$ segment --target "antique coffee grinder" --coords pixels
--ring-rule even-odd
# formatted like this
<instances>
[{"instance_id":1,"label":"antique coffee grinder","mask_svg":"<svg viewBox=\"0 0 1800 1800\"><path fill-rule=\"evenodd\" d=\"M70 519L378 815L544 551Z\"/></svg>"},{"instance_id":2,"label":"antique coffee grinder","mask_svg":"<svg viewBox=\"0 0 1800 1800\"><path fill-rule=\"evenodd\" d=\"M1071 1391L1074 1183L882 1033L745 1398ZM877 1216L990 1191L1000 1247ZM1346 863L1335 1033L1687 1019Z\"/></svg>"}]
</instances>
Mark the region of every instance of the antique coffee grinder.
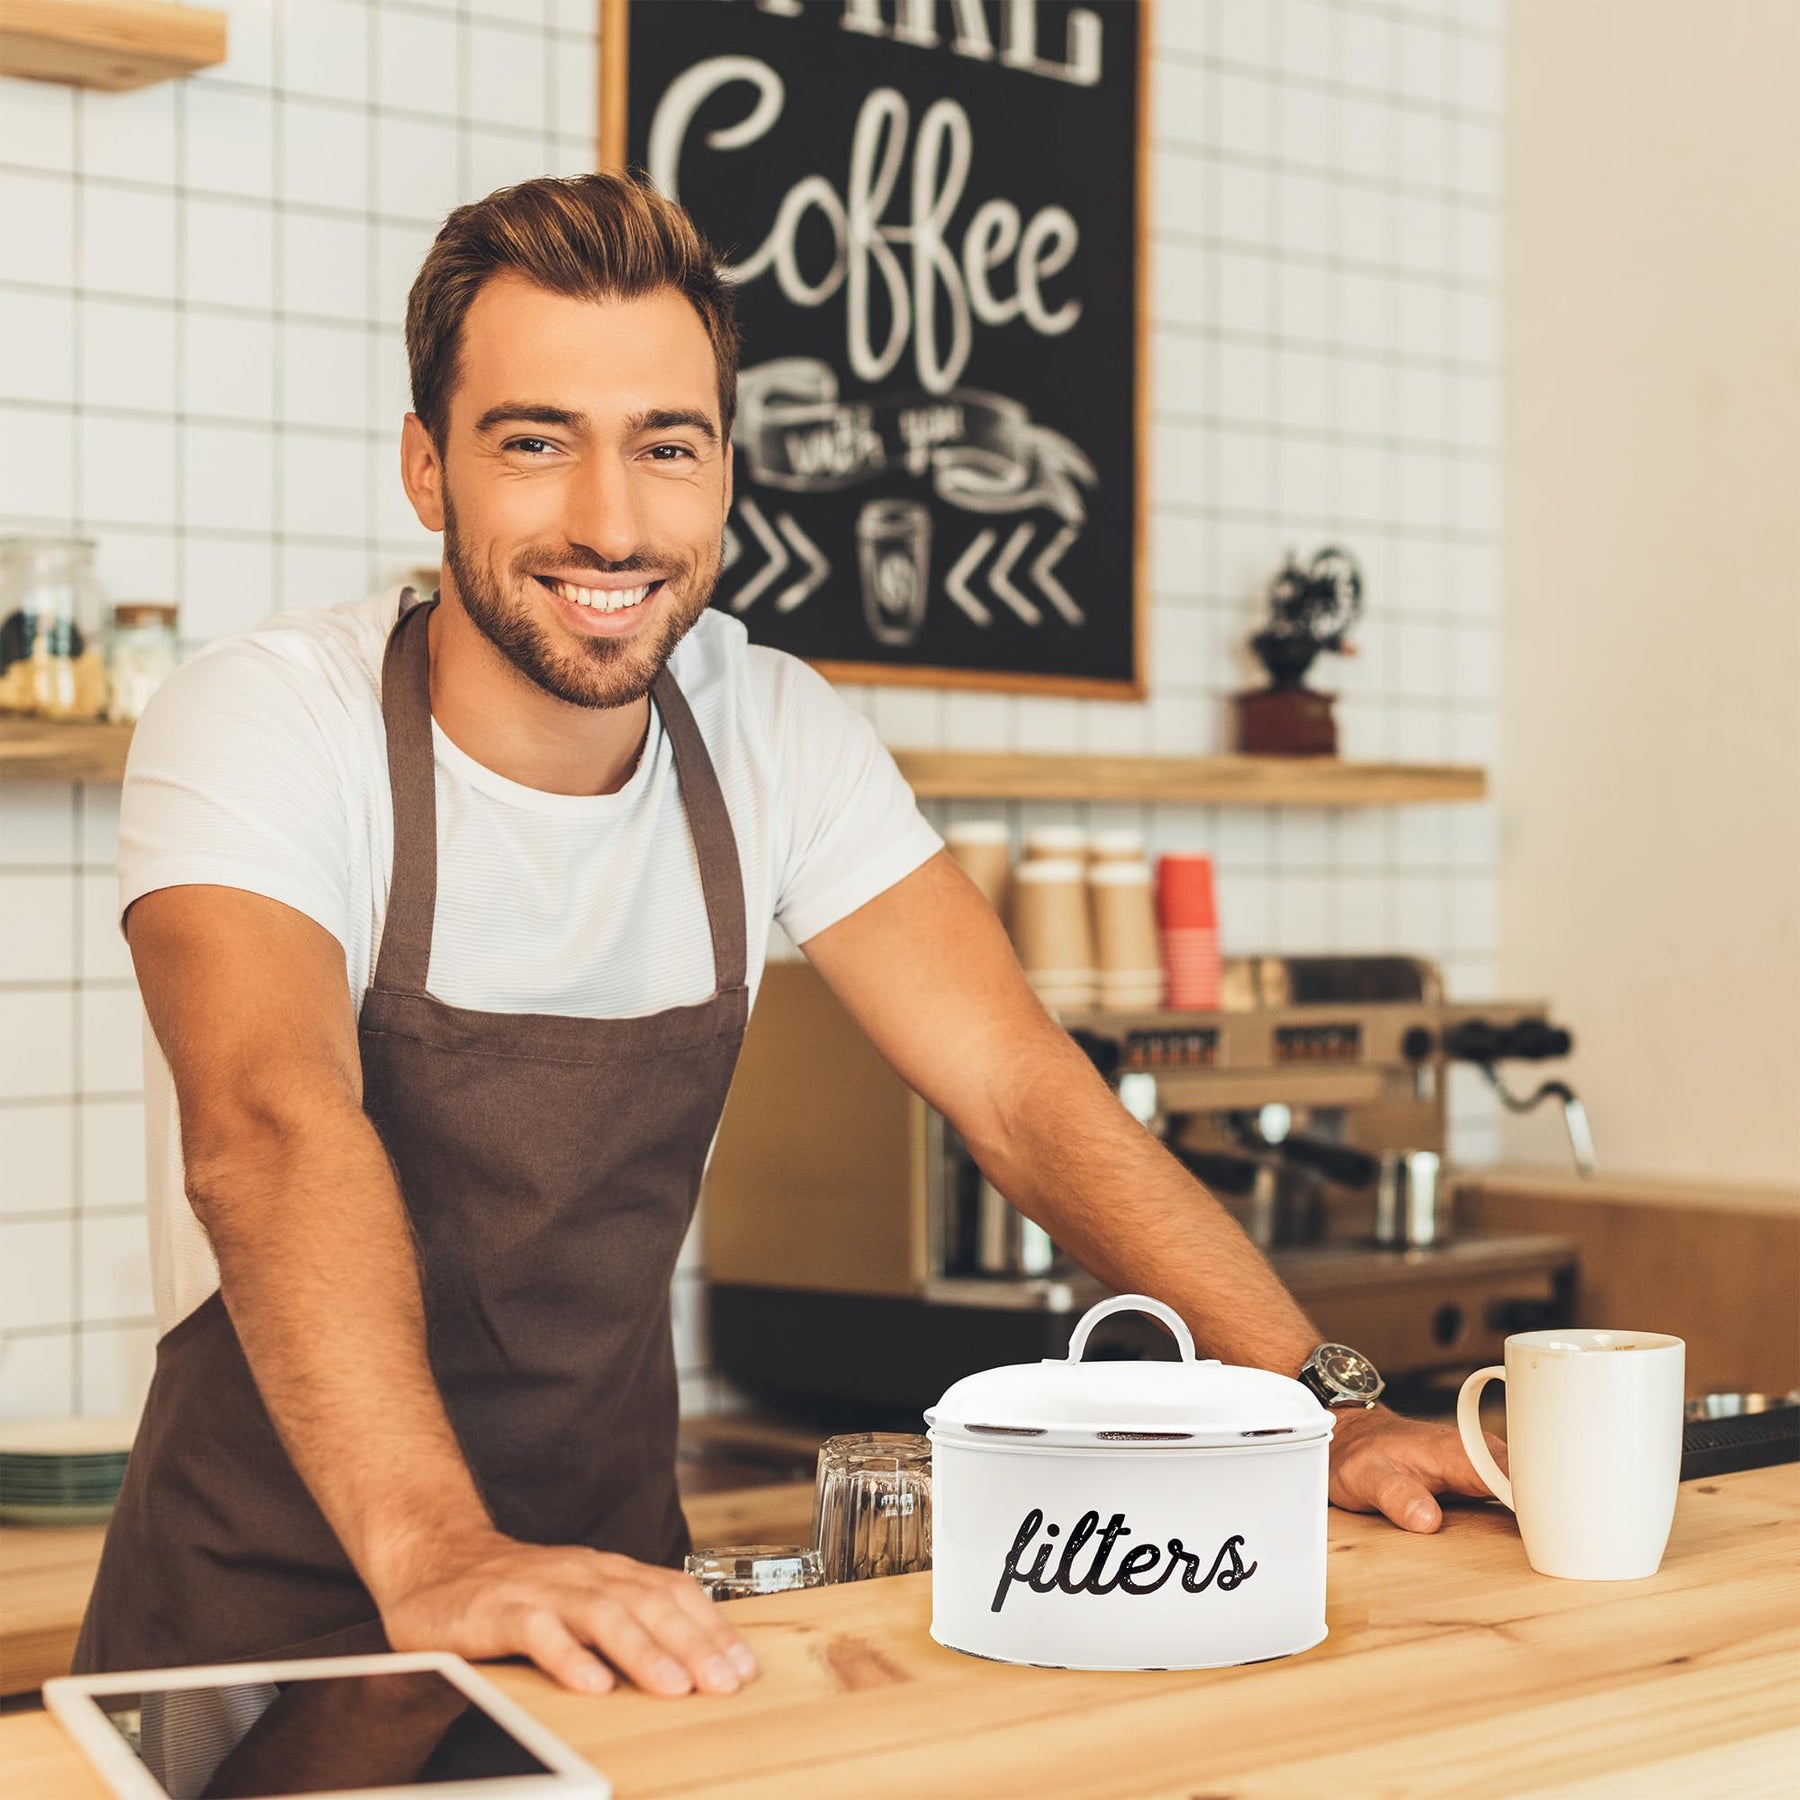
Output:
<instances>
[{"instance_id":1,"label":"antique coffee grinder","mask_svg":"<svg viewBox=\"0 0 1800 1800\"><path fill-rule=\"evenodd\" d=\"M1361 614L1362 576L1356 561L1347 551L1328 546L1318 552L1304 571L1290 554L1269 588L1271 621L1251 639L1251 648L1269 673L1269 688L1236 694L1238 750L1248 754L1335 756L1338 743L1331 696L1304 687L1304 676L1320 651L1353 654L1345 640Z\"/></svg>"}]
</instances>

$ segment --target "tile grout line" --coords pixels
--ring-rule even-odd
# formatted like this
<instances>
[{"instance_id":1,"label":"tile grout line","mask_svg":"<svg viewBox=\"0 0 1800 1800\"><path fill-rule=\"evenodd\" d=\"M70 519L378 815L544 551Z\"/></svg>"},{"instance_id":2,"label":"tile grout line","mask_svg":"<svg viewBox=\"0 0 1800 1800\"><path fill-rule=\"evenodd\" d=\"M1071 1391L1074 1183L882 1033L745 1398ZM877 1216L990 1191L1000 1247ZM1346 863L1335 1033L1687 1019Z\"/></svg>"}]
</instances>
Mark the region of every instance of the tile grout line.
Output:
<instances>
[{"instance_id":1,"label":"tile grout line","mask_svg":"<svg viewBox=\"0 0 1800 1800\"><path fill-rule=\"evenodd\" d=\"M368 76L365 97L366 162L363 197L363 220L365 244L365 304L370 321L382 318L381 279L381 227L377 220L381 171L380 124L383 108L377 98L383 77L378 14L373 6L369 13L367 43ZM364 534L365 579L372 589L379 580L381 511L375 497L380 483L380 467L375 434L369 433L364 444L365 489ZM380 339L371 331L365 347L362 416L366 422L375 416L380 387Z\"/></svg>"},{"instance_id":2,"label":"tile grout line","mask_svg":"<svg viewBox=\"0 0 1800 1800\"><path fill-rule=\"evenodd\" d=\"M86 284L86 126L89 95L79 90L72 97L73 152L75 163L72 247L72 371L75 405L71 441L76 461L71 480L71 501L76 510L75 536L85 536L86 483L84 478L85 410L87 375L85 350ZM75 1098L68 1111L71 1190L68 1199L69 1236L67 1313L72 1324L82 1316L83 1267L80 1207L82 1192L82 1109L78 1098L84 1085L83 978L85 974L84 947L80 930L80 874L71 879L71 965L75 978L70 987L70 1086ZM79 864L86 861L86 791L79 782L70 787L71 850ZM77 1417L83 1413L83 1372L78 1340L70 1333L68 1378L71 1410Z\"/></svg>"},{"instance_id":3,"label":"tile grout line","mask_svg":"<svg viewBox=\"0 0 1800 1800\"><path fill-rule=\"evenodd\" d=\"M272 225L270 240L270 312L271 348L268 396L269 414L276 427L269 465L270 607L278 612L286 607L287 552L286 457L289 434L285 405L285 378L289 331L285 191L285 109L290 96L286 83L286 30L278 28L272 36L270 63L271 151L269 209Z\"/></svg>"}]
</instances>

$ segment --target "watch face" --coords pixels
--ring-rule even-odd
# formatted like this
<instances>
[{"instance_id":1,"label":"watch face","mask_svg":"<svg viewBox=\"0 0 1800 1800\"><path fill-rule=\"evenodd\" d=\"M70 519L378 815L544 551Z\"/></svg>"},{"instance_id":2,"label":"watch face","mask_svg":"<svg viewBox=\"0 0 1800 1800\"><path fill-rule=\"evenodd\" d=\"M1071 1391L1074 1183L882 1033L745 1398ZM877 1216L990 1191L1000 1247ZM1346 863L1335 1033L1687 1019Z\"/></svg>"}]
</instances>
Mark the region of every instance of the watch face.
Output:
<instances>
[{"instance_id":1,"label":"watch face","mask_svg":"<svg viewBox=\"0 0 1800 1800\"><path fill-rule=\"evenodd\" d=\"M1373 1398L1381 1391L1383 1383L1373 1364L1360 1353L1344 1345L1330 1344L1321 1347L1316 1353L1316 1365L1327 1383L1348 1397L1359 1399Z\"/></svg>"}]
</instances>

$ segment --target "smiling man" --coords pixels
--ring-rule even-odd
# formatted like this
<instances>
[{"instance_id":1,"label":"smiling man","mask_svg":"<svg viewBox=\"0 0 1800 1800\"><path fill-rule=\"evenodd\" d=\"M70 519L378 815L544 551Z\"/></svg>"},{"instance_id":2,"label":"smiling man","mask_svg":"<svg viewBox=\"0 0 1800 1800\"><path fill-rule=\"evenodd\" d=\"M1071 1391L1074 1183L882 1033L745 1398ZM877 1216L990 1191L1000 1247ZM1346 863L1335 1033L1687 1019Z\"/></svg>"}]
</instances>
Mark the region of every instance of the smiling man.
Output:
<instances>
[{"instance_id":1,"label":"smiling man","mask_svg":"<svg viewBox=\"0 0 1800 1800\"><path fill-rule=\"evenodd\" d=\"M872 730L817 676L709 607L731 495L737 333L713 256L679 208L630 180L592 176L523 184L450 216L415 282L406 321L414 407L402 431L402 480L421 522L445 538L439 599L415 606L408 591L285 616L209 647L160 692L134 742L121 812L121 907L155 1042L147 1078L158 1364L77 1656L87 1671L381 1647L529 1656L570 1687L731 1692L755 1673L747 1648L678 1566L688 1542L673 1478L677 1404L668 1293L774 921L782 923L902 1075L951 1119L995 1183L1105 1281L1176 1304L1213 1355L1305 1376L1344 1413L1333 1452L1333 1499L1430 1531L1439 1491L1482 1492L1453 1431L1363 1407L1380 1385L1350 1352L1320 1357L1316 1333L1233 1222L1123 1109L1027 987L996 918L946 856Z\"/></svg>"}]
</instances>

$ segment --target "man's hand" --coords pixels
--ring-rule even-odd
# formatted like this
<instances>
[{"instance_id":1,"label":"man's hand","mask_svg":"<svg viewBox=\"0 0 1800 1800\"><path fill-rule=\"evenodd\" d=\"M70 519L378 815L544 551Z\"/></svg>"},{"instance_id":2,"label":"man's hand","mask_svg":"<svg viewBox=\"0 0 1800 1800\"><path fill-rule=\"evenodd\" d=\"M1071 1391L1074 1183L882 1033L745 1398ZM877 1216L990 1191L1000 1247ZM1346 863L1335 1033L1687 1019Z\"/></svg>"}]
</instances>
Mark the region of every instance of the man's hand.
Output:
<instances>
[{"instance_id":1,"label":"man's hand","mask_svg":"<svg viewBox=\"0 0 1800 1800\"><path fill-rule=\"evenodd\" d=\"M1443 1521L1436 1495L1447 1492L1486 1499L1490 1493L1469 1461L1454 1423L1405 1419L1379 1406L1365 1411L1338 1410L1330 1454L1330 1501L1343 1510L1381 1513L1403 1529L1423 1533L1435 1532ZM1506 1469L1506 1446L1489 1433L1485 1441L1500 1467Z\"/></svg>"},{"instance_id":2,"label":"man's hand","mask_svg":"<svg viewBox=\"0 0 1800 1800\"><path fill-rule=\"evenodd\" d=\"M525 1655L562 1686L584 1693L602 1693L615 1685L614 1669L648 1692L669 1696L734 1693L758 1672L752 1652L695 1581L682 1573L583 1547L550 1547L521 1543L494 1532L433 1551L429 1565L408 1571L377 1594L387 1639L394 1650L448 1650L473 1660Z\"/></svg>"}]
</instances>

